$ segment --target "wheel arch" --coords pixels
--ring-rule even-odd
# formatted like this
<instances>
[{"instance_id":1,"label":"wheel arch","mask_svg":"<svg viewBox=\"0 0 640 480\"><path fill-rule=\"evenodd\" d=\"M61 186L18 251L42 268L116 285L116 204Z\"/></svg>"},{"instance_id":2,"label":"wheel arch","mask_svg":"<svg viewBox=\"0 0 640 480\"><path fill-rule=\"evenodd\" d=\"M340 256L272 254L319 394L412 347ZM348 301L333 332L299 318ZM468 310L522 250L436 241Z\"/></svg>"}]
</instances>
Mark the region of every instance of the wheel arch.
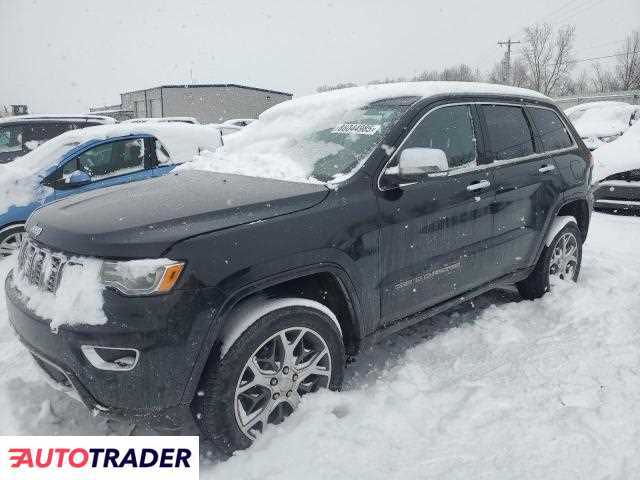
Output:
<instances>
[{"instance_id":1,"label":"wheel arch","mask_svg":"<svg viewBox=\"0 0 640 480\"><path fill-rule=\"evenodd\" d=\"M246 286L229 296L220 309L204 342L183 397L183 403L188 403L192 400L208 362L219 358L225 348L229 348L233 341L225 342L225 335L236 339L253 323L268 311L262 309L257 317L254 313L259 310L251 304L261 299L278 308L286 306L285 300L290 302L294 299L296 305L318 308L335 321L342 335L346 354L351 355L357 354L362 336L361 321L362 310L355 288L348 274L342 267L332 264L319 264L295 269L275 275ZM243 324L237 331L229 323L234 321L234 313L240 308L247 305L251 306L251 321Z\"/></svg>"},{"instance_id":2,"label":"wheel arch","mask_svg":"<svg viewBox=\"0 0 640 480\"><path fill-rule=\"evenodd\" d=\"M585 241L588 233L590 220L590 210L589 205L586 199L573 199L566 202L561 206L556 214L556 217L565 216L569 216L574 217L581 233L583 242Z\"/></svg>"}]
</instances>

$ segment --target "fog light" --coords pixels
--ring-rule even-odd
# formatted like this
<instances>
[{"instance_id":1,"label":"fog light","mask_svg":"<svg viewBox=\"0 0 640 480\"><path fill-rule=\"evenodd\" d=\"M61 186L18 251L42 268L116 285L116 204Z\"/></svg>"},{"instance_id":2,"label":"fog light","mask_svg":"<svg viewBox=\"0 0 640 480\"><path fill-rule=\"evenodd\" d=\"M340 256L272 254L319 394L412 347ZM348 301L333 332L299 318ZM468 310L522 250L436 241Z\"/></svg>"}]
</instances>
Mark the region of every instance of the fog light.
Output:
<instances>
[{"instance_id":1,"label":"fog light","mask_svg":"<svg viewBox=\"0 0 640 480\"><path fill-rule=\"evenodd\" d=\"M137 364L139 359L140 353L137 349L127 348L107 347L83 345L81 350L91 365L100 370L113 371L131 371Z\"/></svg>"}]
</instances>

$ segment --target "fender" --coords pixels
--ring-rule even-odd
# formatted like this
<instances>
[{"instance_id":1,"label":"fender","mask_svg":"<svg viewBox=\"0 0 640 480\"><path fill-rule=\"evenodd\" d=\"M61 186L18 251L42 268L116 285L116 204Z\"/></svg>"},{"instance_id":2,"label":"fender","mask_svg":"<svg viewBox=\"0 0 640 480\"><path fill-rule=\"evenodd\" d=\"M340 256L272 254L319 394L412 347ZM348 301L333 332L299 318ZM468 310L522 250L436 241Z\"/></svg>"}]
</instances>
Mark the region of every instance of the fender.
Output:
<instances>
[{"instance_id":1,"label":"fender","mask_svg":"<svg viewBox=\"0 0 640 480\"><path fill-rule=\"evenodd\" d=\"M235 307L224 323L220 332L219 339L222 343L220 350L220 359L224 356L239 337L252 325L263 316L271 312L284 308L292 306L299 306L312 308L320 311L327 315L333 322L342 336L342 330L338 321L335 315L329 308L318 302L302 298L287 297L270 299L263 296L258 295L241 301Z\"/></svg>"},{"instance_id":2,"label":"fender","mask_svg":"<svg viewBox=\"0 0 640 480\"><path fill-rule=\"evenodd\" d=\"M330 273L336 277L347 298L347 302L353 322L353 326L357 336L356 343L363 337L360 320L363 314L362 307L355 288L348 273L341 266L331 263L319 263L305 266L279 273L245 286L226 298L222 306L215 314L201 348L182 397L181 404L189 405L195 395L201 376L210 357L218 353L214 350L221 339L221 332L225 332L225 323L230 317L235 309L241 302L263 290L294 279L318 273ZM233 330L229 326L228 335ZM335 318L334 313L330 314Z\"/></svg>"},{"instance_id":3,"label":"fender","mask_svg":"<svg viewBox=\"0 0 640 480\"><path fill-rule=\"evenodd\" d=\"M577 200L585 200L589 204L587 198L575 196L563 199L561 203L559 202L547 219L547 226L545 235L542 241L541 240L536 251L535 261L533 265L537 264L544 248L548 246L555 236L568 222L561 220L564 222L560 228L554 229L557 225L559 221L558 219L568 219L578 224L576 218L572 216L558 216L558 214L563 207Z\"/></svg>"},{"instance_id":4,"label":"fender","mask_svg":"<svg viewBox=\"0 0 640 480\"><path fill-rule=\"evenodd\" d=\"M552 224L547 232L544 243L548 248L555 237L564 227L570 223L574 223L577 227L577 219L573 216L556 216L553 220Z\"/></svg>"}]
</instances>

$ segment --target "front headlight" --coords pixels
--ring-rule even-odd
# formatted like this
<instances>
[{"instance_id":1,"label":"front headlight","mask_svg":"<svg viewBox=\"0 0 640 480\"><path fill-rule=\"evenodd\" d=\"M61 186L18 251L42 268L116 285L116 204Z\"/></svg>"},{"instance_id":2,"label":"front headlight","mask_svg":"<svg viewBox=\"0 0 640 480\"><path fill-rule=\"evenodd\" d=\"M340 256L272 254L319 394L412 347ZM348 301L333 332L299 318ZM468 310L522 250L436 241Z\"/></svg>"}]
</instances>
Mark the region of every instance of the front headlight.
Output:
<instances>
[{"instance_id":1,"label":"front headlight","mask_svg":"<svg viewBox=\"0 0 640 480\"><path fill-rule=\"evenodd\" d=\"M184 268L184 262L167 259L156 259L152 260L112 261L104 261L101 270L101 279L103 284L116 289L126 295L147 295L167 293L173 288Z\"/></svg>"}]
</instances>

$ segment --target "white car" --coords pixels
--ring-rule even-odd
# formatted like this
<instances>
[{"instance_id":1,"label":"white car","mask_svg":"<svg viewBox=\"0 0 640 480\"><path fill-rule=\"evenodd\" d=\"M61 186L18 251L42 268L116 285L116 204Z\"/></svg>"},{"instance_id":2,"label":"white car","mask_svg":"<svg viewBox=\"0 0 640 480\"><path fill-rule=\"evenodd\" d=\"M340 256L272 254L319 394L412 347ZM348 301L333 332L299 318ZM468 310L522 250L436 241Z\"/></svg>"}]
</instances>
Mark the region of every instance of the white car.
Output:
<instances>
[{"instance_id":1,"label":"white car","mask_svg":"<svg viewBox=\"0 0 640 480\"><path fill-rule=\"evenodd\" d=\"M640 118L640 105L631 105L625 102L609 101L585 103L566 109L565 113L574 126L588 148L594 150L604 144L615 140Z\"/></svg>"}]
</instances>

